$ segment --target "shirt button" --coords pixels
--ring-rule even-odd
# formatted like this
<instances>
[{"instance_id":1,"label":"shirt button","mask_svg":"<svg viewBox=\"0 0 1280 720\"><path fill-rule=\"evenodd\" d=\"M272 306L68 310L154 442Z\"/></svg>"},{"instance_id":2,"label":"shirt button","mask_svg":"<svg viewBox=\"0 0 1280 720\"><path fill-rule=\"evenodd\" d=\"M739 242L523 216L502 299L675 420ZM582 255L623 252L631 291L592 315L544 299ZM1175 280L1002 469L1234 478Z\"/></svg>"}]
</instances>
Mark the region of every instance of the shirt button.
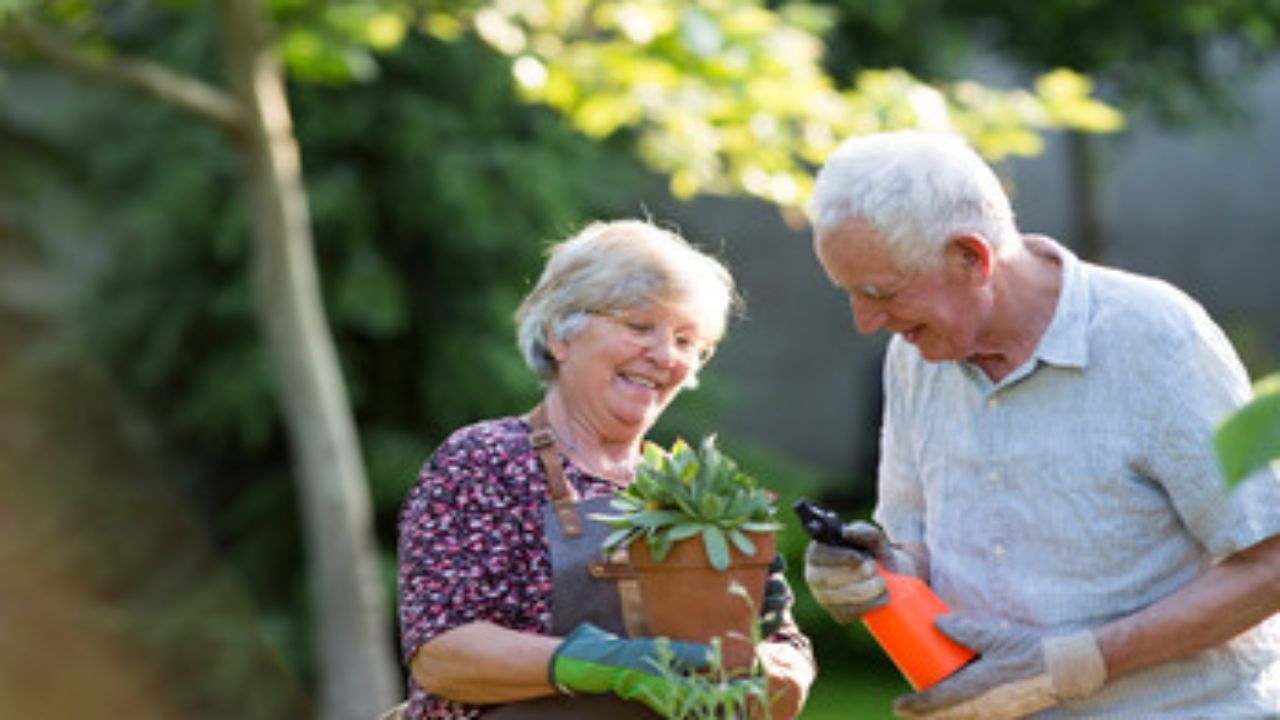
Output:
<instances>
[{"instance_id":1,"label":"shirt button","mask_svg":"<svg viewBox=\"0 0 1280 720\"><path fill-rule=\"evenodd\" d=\"M1005 556L1006 552L1004 546L998 544L993 547L993 553L996 560L1002 560Z\"/></svg>"},{"instance_id":2,"label":"shirt button","mask_svg":"<svg viewBox=\"0 0 1280 720\"><path fill-rule=\"evenodd\" d=\"M995 471L988 472L987 478L990 483L995 484L999 482L1001 478L999 472Z\"/></svg>"},{"instance_id":3,"label":"shirt button","mask_svg":"<svg viewBox=\"0 0 1280 720\"><path fill-rule=\"evenodd\" d=\"M999 404L999 400L996 398L989 398L987 401L987 407L993 410L997 408Z\"/></svg>"}]
</instances>

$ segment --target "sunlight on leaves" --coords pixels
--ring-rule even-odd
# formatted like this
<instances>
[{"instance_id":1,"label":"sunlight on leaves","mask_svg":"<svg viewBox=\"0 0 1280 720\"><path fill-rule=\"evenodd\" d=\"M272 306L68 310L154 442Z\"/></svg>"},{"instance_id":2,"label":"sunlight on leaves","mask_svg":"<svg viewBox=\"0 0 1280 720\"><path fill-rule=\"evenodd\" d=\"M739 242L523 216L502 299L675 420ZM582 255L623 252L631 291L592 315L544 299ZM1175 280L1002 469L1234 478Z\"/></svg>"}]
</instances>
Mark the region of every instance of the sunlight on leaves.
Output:
<instances>
[{"instance_id":1,"label":"sunlight on leaves","mask_svg":"<svg viewBox=\"0 0 1280 720\"><path fill-rule=\"evenodd\" d=\"M853 135L904 128L961 133L989 160L1041 153L1044 130L1069 128L1091 132L1111 132L1123 127L1122 114L1094 97L1089 79L1061 69L1039 77L1032 88L1000 89L970 81L931 86L900 69L866 70L840 84L825 72L823 34L832 29L837 13L831 8L797 2L774 7L762 0L708 0L694 4L667 0L499 0L492 2L461 0L444 12L420 13L407 4L358 2L330 7L360 19L359 30L344 31L378 50L401 41L409 17L433 37L451 41L469 31L511 60L511 72L522 100L555 108L591 139L605 139L625 131L644 164L668 177L671 192L681 199L703 194L741 194L773 202L790 218L799 218L812 184L813 172L842 139ZM369 75L362 56L333 48L323 53L311 37L289 37L287 55L319 78Z\"/></svg>"},{"instance_id":2,"label":"sunlight on leaves","mask_svg":"<svg viewBox=\"0 0 1280 720\"><path fill-rule=\"evenodd\" d=\"M407 24L404 19L394 13L380 12L372 16L367 23L365 34L371 45L376 49L390 49L400 44L403 40L407 31Z\"/></svg>"},{"instance_id":3,"label":"sunlight on leaves","mask_svg":"<svg viewBox=\"0 0 1280 720\"><path fill-rule=\"evenodd\" d=\"M1035 83L1036 91L1050 117L1058 124L1093 132L1113 132L1123 128L1123 117L1120 112L1090 97L1092 82L1082 75L1066 69L1059 69L1043 75Z\"/></svg>"}]
</instances>

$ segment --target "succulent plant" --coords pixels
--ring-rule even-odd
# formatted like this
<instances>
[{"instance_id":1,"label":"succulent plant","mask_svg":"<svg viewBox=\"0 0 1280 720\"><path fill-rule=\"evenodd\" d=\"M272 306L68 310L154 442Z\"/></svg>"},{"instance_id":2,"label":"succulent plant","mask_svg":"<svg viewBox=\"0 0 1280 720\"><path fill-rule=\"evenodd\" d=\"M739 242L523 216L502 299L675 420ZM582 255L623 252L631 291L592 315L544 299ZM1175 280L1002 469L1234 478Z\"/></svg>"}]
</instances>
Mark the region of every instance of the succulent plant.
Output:
<instances>
[{"instance_id":1,"label":"succulent plant","mask_svg":"<svg viewBox=\"0 0 1280 720\"><path fill-rule=\"evenodd\" d=\"M736 463L717 449L715 435L707 435L696 451L681 438L667 452L653 442L646 442L635 480L616 494L610 505L618 514L596 514L591 516L614 529L601 545L606 552L628 544L640 537L646 537L654 562L662 562L676 541L700 535L710 564L718 570L724 571L730 564L730 544L746 556L755 555L755 545L746 533L775 532L782 527L774 518L774 496L751 477L740 471Z\"/></svg>"}]
</instances>

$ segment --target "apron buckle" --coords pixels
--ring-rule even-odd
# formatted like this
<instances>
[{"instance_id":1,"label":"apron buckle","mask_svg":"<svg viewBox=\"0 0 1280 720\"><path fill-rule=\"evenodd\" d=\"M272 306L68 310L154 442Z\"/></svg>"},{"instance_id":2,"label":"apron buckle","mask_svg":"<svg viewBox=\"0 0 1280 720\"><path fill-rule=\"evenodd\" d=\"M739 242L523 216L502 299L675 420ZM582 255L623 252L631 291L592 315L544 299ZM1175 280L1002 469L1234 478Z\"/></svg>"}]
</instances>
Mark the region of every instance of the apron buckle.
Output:
<instances>
[{"instance_id":1,"label":"apron buckle","mask_svg":"<svg viewBox=\"0 0 1280 720\"><path fill-rule=\"evenodd\" d=\"M613 580L622 579L630 579L635 577L634 569L630 563L610 560L595 560L588 563L588 572L593 578Z\"/></svg>"}]
</instances>

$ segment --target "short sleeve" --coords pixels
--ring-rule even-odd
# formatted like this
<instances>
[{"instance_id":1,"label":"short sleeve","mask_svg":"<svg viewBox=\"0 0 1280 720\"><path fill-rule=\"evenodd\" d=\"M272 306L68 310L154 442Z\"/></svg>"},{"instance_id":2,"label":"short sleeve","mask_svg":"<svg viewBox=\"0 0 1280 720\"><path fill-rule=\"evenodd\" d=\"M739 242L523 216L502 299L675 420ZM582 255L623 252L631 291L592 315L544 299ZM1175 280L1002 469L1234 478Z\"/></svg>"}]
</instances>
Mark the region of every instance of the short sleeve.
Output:
<instances>
[{"instance_id":1,"label":"short sleeve","mask_svg":"<svg viewBox=\"0 0 1280 720\"><path fill-rule=\"evenodd\" d=\"M531 456L482 428L473 427L454 434L427 461L401 507L398 541L398 570L401 649L406 664L421 645L449 629L482 619L521 631L548 632L550 572L537 497L529 489L537 465Z\"/></svg>"},{"instance_id":2,"label":"short sleeve","mask_svg":"<svg viewBox=\"0 0 1280 720\"><path fill-rule=\"evenodd\" d=\"M1190 331L1171 339L1167 352L1157 354L1167 365L1150 378L1161 385L1161 392L1151 394L1161 402L1151 413L1149 426L1153 434L1147 472L1164 487L1183 522L1214 557L1219 559L1280 533L1280 482L1272 469L1260 470L1234 492L1227 491L1213 446L1213 435L1220 422L1251 398L1247 374L1226 337L1197 305L1191 309Z\"/></svg>"}]
</instances>

